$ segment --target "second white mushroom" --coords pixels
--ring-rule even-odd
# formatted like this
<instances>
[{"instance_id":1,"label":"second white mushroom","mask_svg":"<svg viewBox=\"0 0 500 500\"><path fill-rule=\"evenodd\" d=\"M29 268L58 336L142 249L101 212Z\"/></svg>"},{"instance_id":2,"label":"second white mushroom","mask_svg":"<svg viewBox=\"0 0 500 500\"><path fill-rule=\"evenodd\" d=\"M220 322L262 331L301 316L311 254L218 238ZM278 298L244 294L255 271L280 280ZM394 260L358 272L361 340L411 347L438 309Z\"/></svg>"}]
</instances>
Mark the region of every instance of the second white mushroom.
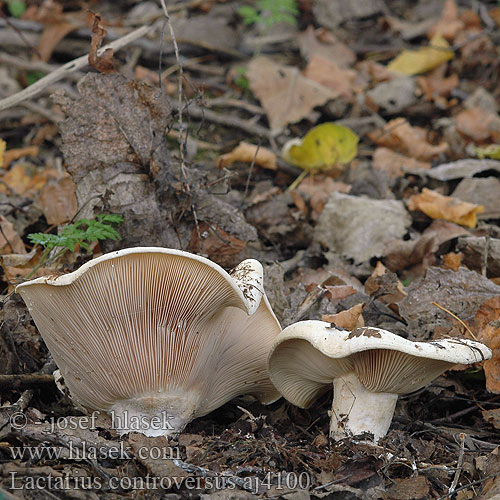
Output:
<instances>
[{"instance_id":1,"label":"second white mushroom","mask_svg":"<svg viewBox=\"0 0 500 500\"><path fill-rule=\"evenodd\" d=\"M385 330L367 327L348 332L339 330L322 321L303 321L289 326L277 337L271 349L268 365L271 380L284 397L293 404L303 408L309 407L317 398L333 386L334 392L331 415L330 436L337 440L353 435L372 433L375 441L386 435L391 423L398 396L415 391L425 386L455 364L466 364L478 362L491 358L491 350L481 343L463 339L449 339L430 342L412 342Z\"/></svg>"}]
</instances>

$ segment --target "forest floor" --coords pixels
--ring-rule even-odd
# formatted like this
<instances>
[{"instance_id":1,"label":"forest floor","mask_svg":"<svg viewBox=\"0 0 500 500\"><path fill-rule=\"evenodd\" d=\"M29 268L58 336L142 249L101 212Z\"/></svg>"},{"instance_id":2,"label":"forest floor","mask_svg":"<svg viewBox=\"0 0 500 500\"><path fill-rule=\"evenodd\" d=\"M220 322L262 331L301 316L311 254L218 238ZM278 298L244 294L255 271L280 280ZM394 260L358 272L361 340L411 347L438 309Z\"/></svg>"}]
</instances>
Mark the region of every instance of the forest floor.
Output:
<instances>
[{"instance_id":1,"label":"forest floor","mask_svg":"<svg viewBox=\"0 0 500 500\"><path fill-rule=\"evenodd\" d=\"M0 235L2 308L0 312L0 499L196 498L203 499L277 498L290 500L325 499L487 499L500 497L500 371L497 341L500 337L500 86L500 11L497 2L324 0L291 1L195 0L167 4L169 23L159 1L15 0L0 2ZM484 341L493 351L493 360L473 366L457 366L420 391L400 398L389 433L376 446L350 439L335 443L328 440L331 392L304 411L282 399L266 407L244 396L189 424L176 441L133 434L122 437L104 427L84 428L85 418L56 387L52 374L55 366L15 286L29 277L67 273L107 251L136 246L160 246L185 250L208 257L228 270L248 257L264 264L266 294L283 327L303 319L321 319L350 330L363 325L383 328L417 342L457 336ZM34 233L57 234L77 220L110 213L121 215L120 240L81 241L55 258L28 236ZM328 121L350 128L359 142L340 127L333 138L338 147L322 150L323 131L304 150L314 165L291 159L281 152L285 143ZM96 51L105 43L114 43L114 53ZM138 450L146 445L153 452L143 457ZM308 176L292 185L306 167ZM353 157L341 162L346 147ZM72 415L77 428L65 427Z\"/></svg>"}]
</instances>

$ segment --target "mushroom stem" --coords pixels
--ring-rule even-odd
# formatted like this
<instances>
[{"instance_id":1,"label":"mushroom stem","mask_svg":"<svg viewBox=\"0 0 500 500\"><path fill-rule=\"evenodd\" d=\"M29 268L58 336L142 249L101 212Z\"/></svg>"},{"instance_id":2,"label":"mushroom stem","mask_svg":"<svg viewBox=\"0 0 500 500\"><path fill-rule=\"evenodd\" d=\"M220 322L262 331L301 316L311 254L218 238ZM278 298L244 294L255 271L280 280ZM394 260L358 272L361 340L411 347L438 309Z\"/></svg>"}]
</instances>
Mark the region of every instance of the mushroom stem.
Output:
<instances>
[{"instance_id":1,"label":"mushroom stem","mask_svg":"<svg viewBox=\"0 0 500 500\"><path fill-rule=\"evenodd\" d=\"M391 423L398 395L389 393L375 393L368 390L361 384L355 373L350 373L334 380L333 384L334 394L332 405L330 429L330 437L335 440L339 440L349 436L361 434L367 432L373 433L375 443L387 433Z\"/></svg>"},{"instance_id":2,"label":"mushroom stem","mask_svg":"<svg viewBox=\"0 0 500 500\"><path fill-rule=\"evenodd\" d=\"M143 394L136 397L115 402L110 410L112 420L111 425L120 435L130 432L140 432L149 437L178 435L193 418L193 415L198 407L200 396L191 392L174 391L170 392L163 392Z\"/></svg>"}]
</instances>

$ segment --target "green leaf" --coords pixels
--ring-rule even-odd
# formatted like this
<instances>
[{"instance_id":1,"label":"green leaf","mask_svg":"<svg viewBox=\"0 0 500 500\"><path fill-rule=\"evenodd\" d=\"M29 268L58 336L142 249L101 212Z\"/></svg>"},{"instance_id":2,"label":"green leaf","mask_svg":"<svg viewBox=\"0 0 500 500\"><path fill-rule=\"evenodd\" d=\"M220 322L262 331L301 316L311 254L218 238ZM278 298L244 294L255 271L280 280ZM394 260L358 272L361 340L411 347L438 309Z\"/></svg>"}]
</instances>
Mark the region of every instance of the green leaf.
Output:
<instances>
[{"instance_id":1,"label":"green leaf","mask_svg":"<svg viewBox=\"0 0 500 500\"><path fill-rule=\"evenodd\" d=\"M8 0L7 3L8 10L10 14L14 17L18 18L22 16L26 10L26 3L22 0Z\"/></svg>"},{"instance_id":2,"label":"green leaf","mask_svg":"<svg viewBox=\"0 0 500 500\"><path fill-rule=\"evenodd\" d=\"M27 72L26 77L26 82L28 86L31 85L46 75L41 71L36 70Z\"/></svg>"},{"instance_id":3,"label":"green leaf","mask_svg":"<svg viewBox=\"0 0 500 500\"><path fill-rule=\"evenodd\" d=\"M65 226L59 235L52 234L36 233L29 234L28 238L32 243L39 244L45 248L52 249L56 247L64 247L73 252L78 243L83 249L88 250L91 242L108 239L119 240L121 236L112 225L121 223L123 219L120 215L114 214L100 214L94 219L81 219L72 224Z\"/></svg>"}]
</instances>

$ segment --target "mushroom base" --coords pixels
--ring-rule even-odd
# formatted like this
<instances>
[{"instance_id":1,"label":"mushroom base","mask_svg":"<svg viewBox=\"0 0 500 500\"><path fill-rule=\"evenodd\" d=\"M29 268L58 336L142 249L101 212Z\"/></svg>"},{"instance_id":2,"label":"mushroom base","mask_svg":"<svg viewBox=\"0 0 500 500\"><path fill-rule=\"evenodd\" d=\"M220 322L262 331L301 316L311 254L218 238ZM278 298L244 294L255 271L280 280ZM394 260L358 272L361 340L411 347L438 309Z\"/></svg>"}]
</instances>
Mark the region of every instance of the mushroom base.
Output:
<instances>
[{"instance_id":1,"label":"mushroom base","mask_svg":"<svg viewBox=\"0 0 500 500\"><path fill-rule=\"evenodd\" d=\"M387 393L375 393L367 390L359 381L356 374L352 373L334 380L333 386L334 390L334 395L332 404L330 430L330 437L336 441L353 435L357 435L368 432L373 434L375 443L386 434L391 423L398 395Z\"/></svg>"},{"instance_id":2,"label":"mushroom base","mask_svg":"<svg viewBox=\"0 0 500 500\"><path fill-rule=\"evenodd\" d=\"M111 427L121 435L130 432L139 432L149 437L166 436L174 436L182 432L186 425L194 419L199 400L199 394L180 391L178 392L167 392L142 394L130 399L116 402L109 411L111 418Z\"/></svg>"}]
</instances>

